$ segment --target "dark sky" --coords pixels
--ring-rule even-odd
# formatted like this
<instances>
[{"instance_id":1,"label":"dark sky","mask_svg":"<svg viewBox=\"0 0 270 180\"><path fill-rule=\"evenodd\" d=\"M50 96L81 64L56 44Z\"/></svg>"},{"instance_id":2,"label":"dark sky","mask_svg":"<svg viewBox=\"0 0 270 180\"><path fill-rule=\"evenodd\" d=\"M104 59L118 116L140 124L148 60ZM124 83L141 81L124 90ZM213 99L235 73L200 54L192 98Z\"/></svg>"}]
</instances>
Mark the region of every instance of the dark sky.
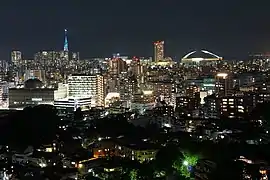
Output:
<instances>
[{"instance_id":1,"label":"dark sky","mask_svg":"<svg viewBox=\"0 0 270 180\"><path fill-rule=\"evenodd\" d=\"M270 4L269 0L252 1L248 0L156 0L67 0L47 0L43 1L37 0L2 0L0 8L0 58L9 58L9 52L13 49L19 49L24 53L26 58L32 58L33 53L40 50L54 49L58 50L62 49L63 43L63 31L66 27L69 31L70 51L79 51L83 57L89 57L108 56L116 52L129 55L133 55L152 56L152 42L156 40L165 40L166 47L165 52L167 56L179 58L194 49L206 49L224 57L234 57L238 58L243 57L252 51L270 51Z\"/></svg>"}]
</instances>

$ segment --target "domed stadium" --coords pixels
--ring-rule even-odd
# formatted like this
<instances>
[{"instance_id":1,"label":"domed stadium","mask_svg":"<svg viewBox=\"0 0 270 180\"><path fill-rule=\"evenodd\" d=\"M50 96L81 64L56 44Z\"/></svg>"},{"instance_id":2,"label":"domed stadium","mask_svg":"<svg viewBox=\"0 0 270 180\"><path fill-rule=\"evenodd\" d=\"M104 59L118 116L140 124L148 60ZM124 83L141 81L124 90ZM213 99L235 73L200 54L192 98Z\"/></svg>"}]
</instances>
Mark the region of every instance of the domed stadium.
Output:
<instances>
[{"instance_id":1,"label":"domed stadium","mask_svg":"<svg viewBox=\"0 0 270 180\"><path fill-rule=\"evenodd\" d=\"M215 54L205 50L201 50L199 51L193 51L187 54L182 58L181 62L184 63L198 63L202 61L219 61L223 59L223 58Z\"/></svg>"},{"instance_id":2,"label":"domed stadium","mask_svg":"<svg viewBox=\"0 0 270 180\"><path fill-rule=\"evenodd\" d=\"M32 89L40 88L44 85L43 84L39 79L28 79L24 84L25 88Z\"/></svg>"}]
</instances>

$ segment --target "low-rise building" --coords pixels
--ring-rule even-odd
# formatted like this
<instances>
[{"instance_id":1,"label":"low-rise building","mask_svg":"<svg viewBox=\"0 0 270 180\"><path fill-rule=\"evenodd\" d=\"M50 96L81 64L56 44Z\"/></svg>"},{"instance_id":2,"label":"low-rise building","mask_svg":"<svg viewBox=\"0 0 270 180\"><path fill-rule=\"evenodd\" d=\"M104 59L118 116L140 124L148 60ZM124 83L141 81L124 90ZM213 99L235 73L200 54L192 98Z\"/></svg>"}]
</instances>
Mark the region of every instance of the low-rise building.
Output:
<instances>
[{"instance_id":1,"label":"low-rise building","mask_svg":"<svg viewBox=\"0 0 270 180\"><path fill-rule=\"evenodd\" d=\"M94 158L101 158L112 157L116 156L128 158L132 160L136 160L140 162L141 163L145 161L149 161L154 159L158 150L158 149L155 145L145 142L129 143L124 140L116 140L106 139L100 141L95 144L95 147L91 148L93 149L93 154Z\"/></svg>"},{"instance_id":2,"label":"low-rise building","mask_svg":"<svg viewBox=\"0 0 270 180\"><path fill-rule=\"evenodd\" d=\"M9 107L12 108L21 108L29 106L33 106L41 104L53 104L54 100L55 100L67 97L67 86L63 85L64 84L59 84L58 87L46 87L40 80L36 79L28 79L22 87L10 88L9 91Z\"/></svg>"},{"instance_id":3,"label":"low-rise building","mask_svg":"<svg viewBox=\"0 0 270 180\"><path fill-rule=\"evenodd\" d=\"M133 144L124 144L120 143L116 145L116 149L118 150L120 156L129 158L132 160L136 160L142 163L146 161L150 161L154 159L158 150L159 149L152 144L151 144L143 142L139 143Z\"/></svg>"}]
</instances>

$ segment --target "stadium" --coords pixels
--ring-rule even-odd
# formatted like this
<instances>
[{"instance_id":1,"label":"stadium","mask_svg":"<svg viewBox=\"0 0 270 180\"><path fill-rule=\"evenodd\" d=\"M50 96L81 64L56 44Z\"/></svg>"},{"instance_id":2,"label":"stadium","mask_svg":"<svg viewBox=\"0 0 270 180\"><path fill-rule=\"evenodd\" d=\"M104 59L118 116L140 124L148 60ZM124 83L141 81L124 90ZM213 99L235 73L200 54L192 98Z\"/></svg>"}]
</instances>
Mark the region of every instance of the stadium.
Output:
<instances>
[{"instance_id":1,"label":"stadium","mask_svg":"<svg viewBox=\"0 0 270 180\"><path fill-rule=\"evenodd\" d=\"M187 54L181 59L181 63L188 64L196 64L202 62L207 62L212 61L210 62L215 62L223 60L223 58L215 54L205 50L200 50L202 51L193 51Z\"/></svg>"}]
</instances>

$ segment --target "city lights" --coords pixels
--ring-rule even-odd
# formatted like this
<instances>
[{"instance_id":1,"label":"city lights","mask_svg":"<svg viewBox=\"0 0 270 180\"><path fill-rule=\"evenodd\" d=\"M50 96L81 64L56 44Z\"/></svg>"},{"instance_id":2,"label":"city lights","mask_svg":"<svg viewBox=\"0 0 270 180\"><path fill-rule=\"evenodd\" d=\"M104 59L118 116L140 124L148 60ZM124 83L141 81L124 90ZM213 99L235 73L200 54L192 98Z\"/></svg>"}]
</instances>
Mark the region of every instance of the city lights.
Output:
<instances>
[{"instance_id":1,"label":"city lights","mask_svg":"<svg viewBox=\"0 0 270 180\"><path fill-rule=\"evenodd\" d=\"M244 23L249 22L249 32L240 34L224 31L215 33L221 29L205 24L203 29L197 28L199 22L191 23L187 26L173 21L174 12L179 6L168 8L157 3L146 7L147 11L129 18L127 13L139 11L130 2L122 3L114 2L107 9L105 1L100 9L93 1L92 6L86 2L84 7L76 2L78 6L74 10L67 2L63 6L65 11L58 11L48 14L41 12L42 17L37 14L42 6L37 3L37 10L28 10L30 6L12 6L18 14L27 13L16 19L19 28L15 28L7 23L3 23L1 43L0 76L0 118L1 122L0 157L0 179L42 179L46 178L63 179L155 179L269 179L270 171L269 149L270 139L270 53L252 53L244 55L245 51L252 52L251 43L243 44L234 41L245 39L245 42L253 42L256 28L260 26L247 18ZM223 20L233 16L224 16L235 3L228 3L227 11L221 8L223 19L214 14L219 26L229 27L237 19L237 24L243 24L245 17ZM10 17L9 6L4 6L3 21L14 23L14 17ZM98 16L82 17L90 7L97 7L90 11L95 14L102 12L103 20ZM260 20L258 11L267 12L267 5L264 9L253 6L252 16ZM200 3L201 10L216 9L213 3L205 8L205 3ZM63 22L73 22L71 27L58 29ZM28 34L26 24L25 17L30 18L32 24ZM189 15L183 17L184 22L194 22ZM205 13L199 13L204 23L213 22L205 19ZM241 15L249 3L244 3L243 8L238 8ZM266 51L270 51L266 41L261 46ZM256 50L260 51L260 43L256 42ZM236 32L244 32L241 25ZM269 19L266 12L264 21ZM42 27L35 22L43 23ZM20 49L9 49L16 46ZM183 6L188 2L181 2ZM190 38L191 33L195 38ZM53 5L58 7L59 3ZM232 30L236 28L226 28Z\"/></svg>"},{"instance_id":2,"label":"city lights","mask_svg":"<svg viewBox=\"0 0 270 180\"><path fill-rule=\"evenodd\" d=\"M220 77L225 78L229 75L226 73L218 73L217 76Z\"/></svg>"}]
</instances>

